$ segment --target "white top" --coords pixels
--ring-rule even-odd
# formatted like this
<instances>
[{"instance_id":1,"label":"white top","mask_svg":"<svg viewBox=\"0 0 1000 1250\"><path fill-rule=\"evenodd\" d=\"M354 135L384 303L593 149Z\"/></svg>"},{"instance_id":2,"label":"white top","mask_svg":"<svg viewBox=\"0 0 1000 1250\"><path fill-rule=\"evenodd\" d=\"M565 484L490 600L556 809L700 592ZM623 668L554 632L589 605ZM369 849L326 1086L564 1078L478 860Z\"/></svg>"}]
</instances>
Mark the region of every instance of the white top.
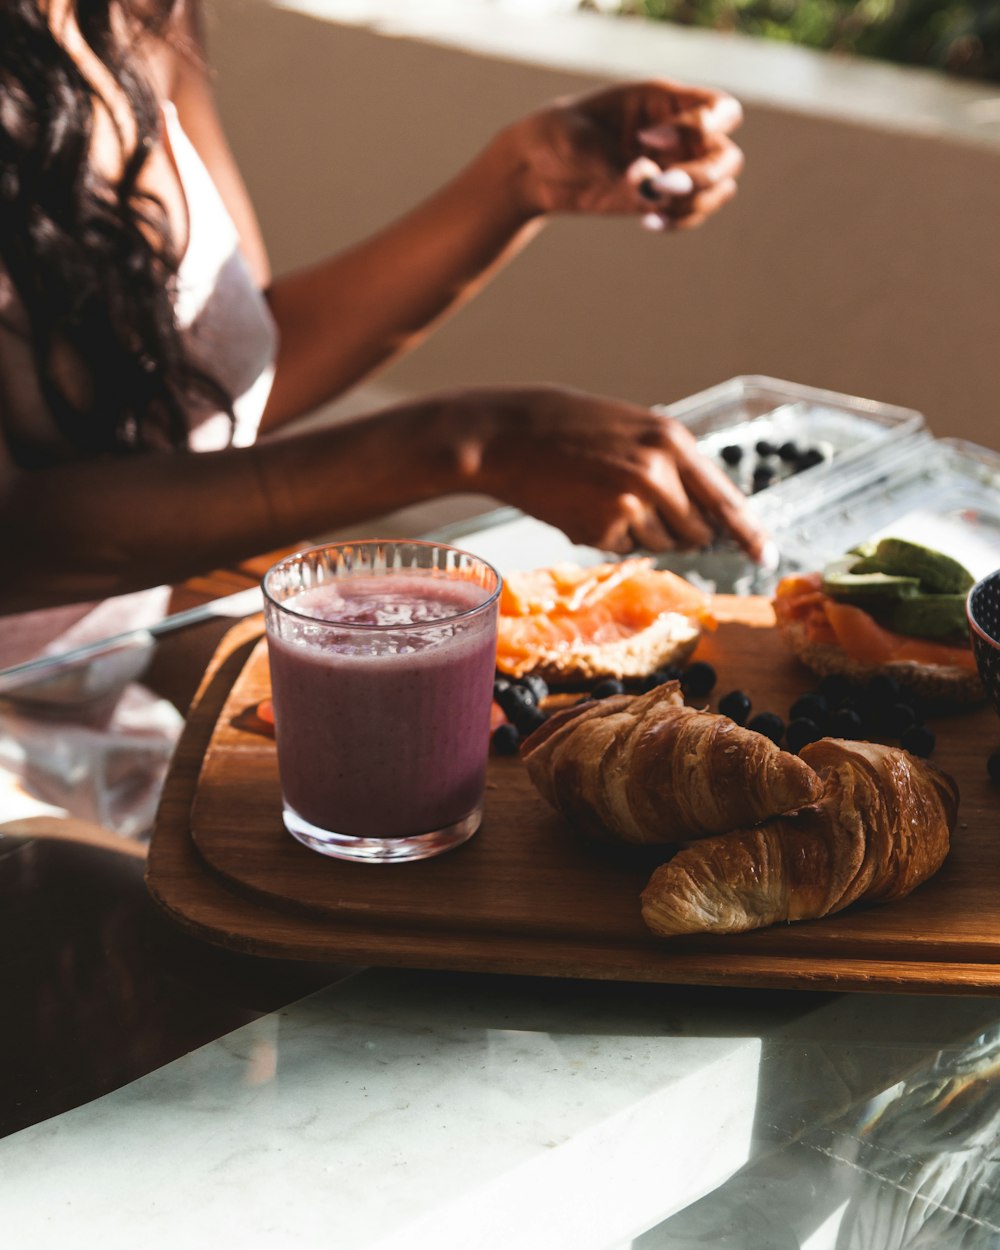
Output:
<instances>
[{"instance_id":1,"label":"white top","mask_svg":"<svg viewBox=\"0 0 1000 1250\"><path fill-rule=\"evenodd\" d=\"M165 138L188 206L189 238L178 272L176 307L177 320L192 359L232 395L236 422L231 445L246 446L254 442L273 381L277 344L276 327L267 304L254 279L241 250L237 230L210 175L181 126L173 104L163 105ZM220 449L230 442L230 423L227 415L206 407L189 414L189 446L198 451Z\"/></svg>"}]
</instances>

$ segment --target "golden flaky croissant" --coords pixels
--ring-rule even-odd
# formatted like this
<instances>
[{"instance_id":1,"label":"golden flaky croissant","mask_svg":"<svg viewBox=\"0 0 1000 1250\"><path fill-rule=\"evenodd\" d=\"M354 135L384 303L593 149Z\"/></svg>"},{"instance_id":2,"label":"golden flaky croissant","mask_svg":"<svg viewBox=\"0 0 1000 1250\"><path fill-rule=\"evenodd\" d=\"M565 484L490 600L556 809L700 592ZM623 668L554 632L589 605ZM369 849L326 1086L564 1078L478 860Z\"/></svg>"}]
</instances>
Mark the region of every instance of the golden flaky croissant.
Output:
<instances>
[{"instance_id":1,"label":"golden flaky croissant","mask_svg":"<svg viewBox=\"0 0 1000 1250\"><path fill-rule=\"evenodd\" d=\"M685 707L678 683L672 681L642 696L617 696L572 707L554 715L525 741L521 755L538 790L581 832L603 841L622 841L635 845L665 844L705 837L799 808L820 797L821 783L811 767L795 756L779 750L767 737L738 727L730 718Z\"/></svg>"},{"instance_id":2,"label":"golden flaky croissant","mask_svg":"<svg viewBox=\"0 0 1000 1250\"><path fill-rule=\"evenodd\" d=\"M706 932L736 933L777 923L826 916L859 901L884 901L904 896L933 874L946 857L958 810L958 791L953 779L903 750L870 743L823 739L803 749L802 756L822 777L825 791L819 802L794 814L774 818L756 828L743 829L688 847L655 871L642 895L642 916L648 927L660 935Z\"/></svg>"}]
</instances>

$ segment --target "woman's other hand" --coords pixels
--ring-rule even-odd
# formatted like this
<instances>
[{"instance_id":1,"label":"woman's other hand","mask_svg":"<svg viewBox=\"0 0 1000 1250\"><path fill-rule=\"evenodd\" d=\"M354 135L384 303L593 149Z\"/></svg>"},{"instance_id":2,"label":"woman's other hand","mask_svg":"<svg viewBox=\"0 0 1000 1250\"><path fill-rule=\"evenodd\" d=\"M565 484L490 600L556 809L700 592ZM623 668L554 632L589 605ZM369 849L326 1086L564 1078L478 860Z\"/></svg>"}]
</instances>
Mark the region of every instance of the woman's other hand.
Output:
<instances>
[{"instance_id":1,"label":"woman's other hand","mask_svg":"<svg viewBox=\"0 0 1000 1250\"><path fill-rule=\"evenodd\" d=\"M742 152L729 136L742 120L740 103L725 93L656 80L619 86L558 101L514 124L503 135L516 146L521 174L518 185L524 211L530 215L564 212L641 215L644 226L654 230L695 228L734 197L743 163Z\"/></svg>"},{"instance_id":2,"label":"woman's other hand","mask_svg":"<svg viewBox=\"0 0 1000 1250\"><path fill-rule=\"evenodd\" d=\"M625 554L638 546L652 550L695 549L708 545L720 532L732 538L755 559L762 559L766 537L746 509L744 496L713 463L701 454L691 433L680 423L648 409L620 401L557 388L537 387L458 395L445 409L449 442L456 457L461 484L451 489L483 491L559 528L575 542Z\"/></svg>"}]
</instances>

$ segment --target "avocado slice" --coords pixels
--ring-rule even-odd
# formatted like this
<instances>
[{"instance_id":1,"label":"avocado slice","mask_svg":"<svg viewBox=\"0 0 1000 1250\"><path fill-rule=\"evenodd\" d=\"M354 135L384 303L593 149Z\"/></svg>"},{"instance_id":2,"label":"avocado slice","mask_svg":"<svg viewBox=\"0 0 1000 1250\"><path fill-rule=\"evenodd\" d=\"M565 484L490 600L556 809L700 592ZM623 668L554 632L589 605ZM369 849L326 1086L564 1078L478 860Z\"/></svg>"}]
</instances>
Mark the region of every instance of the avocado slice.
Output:
<instances>
[{"instance_id":1,"label":"avocado slice","mask_svg":"<svg viewBox=\"0 0 1000 1250\"><path fill-rule=\"evenodd\" d=\"M895 575L879 571L857 571L860 565L867 566L870 562L866 560L859 561L856 557L848 556L828 564L823 573L823 591L834 598L849 600L902 600L918 593L920 583L917 577Z\"/></svg>"},{"instance_id":2,"label":"avocado slice","mask_svg":"<svg viewBox=\"0 0 1000 1250\"><path fill-rule=\"evenodd\" d=\"M855 574L870 573L879 573L893 575L882 564L874 554L856 559L850 571Z\"/></svg>"},{"instance_id":3,"label":"avocado slice","mask_svg":"<svg viewBox=\"0 0 1000 1250\"><path fill-rule=\"evenodd\" d=\"M919 594L901 601L894 606L892 616L892 628L898 632L906 635L931 639L944 639L957 636L965 636L968 628L965 607L966 598L964 594Z\"/></svg>"},{"instance_id":4,"label":"avocado slice","mask_svg":"<svg viewBox=\"0 0 1000 1250\"><path fill-rule=\"evenodd\" d=\"M975 579L960 563L950 557L926 547L897 538L885 538L879 542L874 558L887 573L919 579L921 590L936 595L964 594L973 586Z\"/></svg>"}]
</instances>

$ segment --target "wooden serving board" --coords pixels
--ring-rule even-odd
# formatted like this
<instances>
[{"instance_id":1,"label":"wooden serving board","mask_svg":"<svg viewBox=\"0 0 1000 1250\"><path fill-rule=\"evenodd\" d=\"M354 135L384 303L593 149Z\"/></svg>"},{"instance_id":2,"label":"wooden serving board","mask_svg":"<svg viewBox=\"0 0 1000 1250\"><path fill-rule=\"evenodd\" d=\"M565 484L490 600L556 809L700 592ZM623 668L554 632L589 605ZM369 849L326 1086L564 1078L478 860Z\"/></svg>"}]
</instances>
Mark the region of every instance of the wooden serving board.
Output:
<instances>
[{"instance_id":1,"label":"wooden serving board","mask_svg":"<svg viewBox=\"0 0 1000 1250\"><path fill-rule=\"evenodd\" d=\"M154 897L185 926L222 945L270 956L388 965L664 982L812 988L976 992L1000 989L1000 794L988 782L984 759L1000 742L1000 723L991 707L937 719L935 763L956 777L961 793L960 824L943 870L908 898L880 908L853 909L834 917L742 935L657 939L642 926L638 899L652 868L583 846L535 791L518 759L491 760L483 826L469 843L436 859L400 865L351 864L321 856L297 843L282 828L275 744L255 730L248 712L270 693L267 660L259 619L236 628L222 646L191 715L171 772L152 843L147 878ZM703 640L697 656L715 664L720 678L711 701L734 687L748 691L756 711L773 710L786 717L790 704L815 681L785 650L774 628L770 605L763 599L720 597L720 629Z\"/></svg>"}]
</instances>

